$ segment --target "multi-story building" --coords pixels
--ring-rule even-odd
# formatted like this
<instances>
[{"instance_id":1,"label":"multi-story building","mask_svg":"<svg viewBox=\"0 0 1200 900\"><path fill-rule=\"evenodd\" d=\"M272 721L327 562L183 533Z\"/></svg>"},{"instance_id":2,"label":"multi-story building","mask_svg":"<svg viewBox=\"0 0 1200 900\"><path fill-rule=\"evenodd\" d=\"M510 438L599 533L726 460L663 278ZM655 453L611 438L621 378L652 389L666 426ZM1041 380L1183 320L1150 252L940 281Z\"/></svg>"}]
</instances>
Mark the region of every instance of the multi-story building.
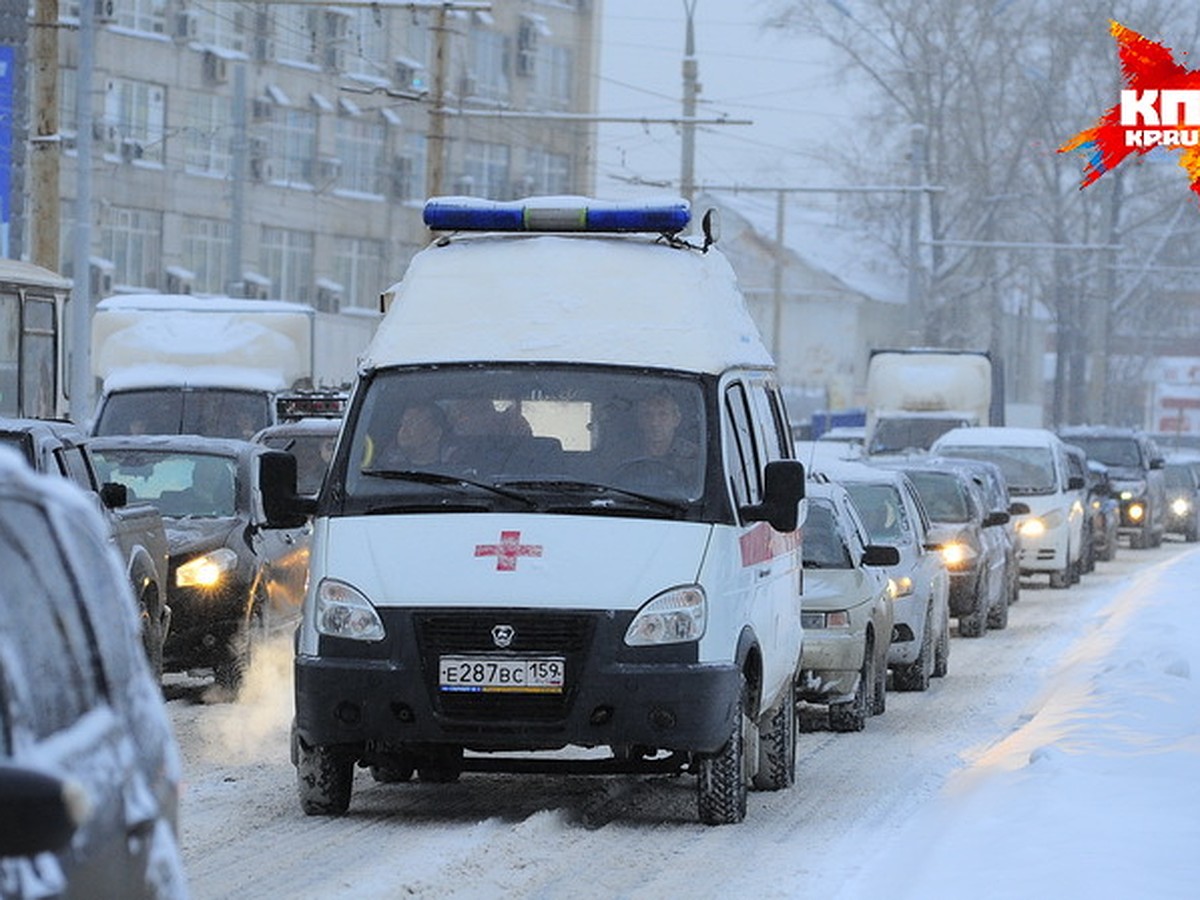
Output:
<instances>
[{"instance_id":1,"label":"multi-story building","mask_svg":"<svg viewBox=\"0 0 1200 900\"><path fill-rule=\"evenodd\" d=\"M79 2L97 2L90 135L77 134L77 89L81 52L78 30L63 28L59 42L61 272L71 275L79 140L92 140L90 249L94 294L137 290L226 293L309 302L323 309L375 307L380 290L400 277L410 258L429 238L419 215L427 193L469 194L500 200L541 193L593 193L600 0L496 0L492 2L240 2L236 0L59 0L62 25L78 23ZM442 166L430 157L441 146Z\"/></svg>"}]
</instances>

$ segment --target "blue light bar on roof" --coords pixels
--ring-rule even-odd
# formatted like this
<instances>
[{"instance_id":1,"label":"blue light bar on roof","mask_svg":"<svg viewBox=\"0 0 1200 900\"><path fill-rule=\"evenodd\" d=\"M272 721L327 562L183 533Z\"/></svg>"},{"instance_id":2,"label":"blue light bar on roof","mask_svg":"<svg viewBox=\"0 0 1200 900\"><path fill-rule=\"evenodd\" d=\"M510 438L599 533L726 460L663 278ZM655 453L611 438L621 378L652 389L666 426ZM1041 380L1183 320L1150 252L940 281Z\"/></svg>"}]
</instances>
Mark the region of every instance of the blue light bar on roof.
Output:
<instances>
[{"instance_id":1,"label":"blue light bar on roof","mask_svg":"<svg viewBox=\"0 0 1200 900\"><path fill-rule=\"evenodd\" d=\"M690 220L690 206L684 199L668 199L656 202L606 202L584 197L545 197L503 202L466 197L440 197L427 200L424 209L424 222L430 229L440 231L574 232L637 232L674 234L685 228Z\"/></svg>"}]
</instances>

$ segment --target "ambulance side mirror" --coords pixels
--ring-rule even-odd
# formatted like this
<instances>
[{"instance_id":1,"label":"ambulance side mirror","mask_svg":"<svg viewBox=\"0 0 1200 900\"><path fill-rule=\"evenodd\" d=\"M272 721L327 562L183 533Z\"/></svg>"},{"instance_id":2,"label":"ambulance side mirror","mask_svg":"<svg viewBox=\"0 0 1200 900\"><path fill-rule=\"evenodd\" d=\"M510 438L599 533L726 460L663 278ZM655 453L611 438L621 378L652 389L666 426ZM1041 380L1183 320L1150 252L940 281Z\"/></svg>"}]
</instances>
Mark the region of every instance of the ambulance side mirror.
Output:
<instances>
[{"instance_id":1,"label":"ambulance side mirror","mask_svg":"<svg viewBox=\"0 0 1200 900\"><path fill-rule=\"evenodd\" d=\"M795 460L777 460L767 463L764 472L764 489L762 503L744 506L740 511L742 519L747 522L764 521L780 532L794 532L800 523L800 503L805 497L805 473L803 464Z\"/></svg>"}]
</instances>

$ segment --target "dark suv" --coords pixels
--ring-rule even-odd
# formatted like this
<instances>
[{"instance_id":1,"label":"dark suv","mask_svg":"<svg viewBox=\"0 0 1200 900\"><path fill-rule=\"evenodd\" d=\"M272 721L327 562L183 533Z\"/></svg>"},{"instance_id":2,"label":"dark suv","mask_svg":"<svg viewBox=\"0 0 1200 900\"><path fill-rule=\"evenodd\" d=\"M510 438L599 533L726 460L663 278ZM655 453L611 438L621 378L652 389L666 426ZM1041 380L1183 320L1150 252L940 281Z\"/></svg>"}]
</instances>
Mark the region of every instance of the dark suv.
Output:
<instances>
[{"instance_id":1,"label":"dark suv","mask_svg":"<svg viewBox=\"0 0 1200 900\"><path fill-rule=\"evenodd\" d=\"M1106 465L1113 488L1120 502L1120 534L1129 538L1131 547L1135 549L1158 546L1162 542L1166 527L1166 502L1164 469L1165 461L1155 442L1146 434L1135 429L1101 426L1079 426L1061 429L1058 434L1065 442L1081 447L1090 459Z\"/></svg>"},{"instance_id":2,"label":"dark suv","mask_svg":"<svg viewBox=\"0 0 1200 900\"><path fill-rule=\"evenodd\" d=\"M185 897L187 891L176 829L182 765L158 683L152 676L140 643L138 618L131 587L107 541L105 526L95 505L80 489L32 472L10 449L0 447L0 658L0 897Z\"/></svg>"}]
</instances>

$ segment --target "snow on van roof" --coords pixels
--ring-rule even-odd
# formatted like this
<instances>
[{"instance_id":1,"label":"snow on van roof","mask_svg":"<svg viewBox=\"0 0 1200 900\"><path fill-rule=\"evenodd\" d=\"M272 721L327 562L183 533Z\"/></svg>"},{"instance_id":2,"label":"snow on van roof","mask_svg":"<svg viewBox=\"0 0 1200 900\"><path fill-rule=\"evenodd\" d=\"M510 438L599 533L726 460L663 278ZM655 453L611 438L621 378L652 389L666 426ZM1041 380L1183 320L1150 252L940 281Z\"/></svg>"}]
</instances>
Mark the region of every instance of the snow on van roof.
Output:
<instances>
[{"instance_id":1,"label":"snow on van roof","mask_svg":"<svg viewBox=\"0 0 1200 900\"><path fill-rule=\"evenodd\" d=\"M668 368L716 373L735 365L762 367L774 364L740 294L732 267L719 252L672 247L652 237L488 234L454 239L426 248L414 258L403 280L391 288L394 299L364 357L366 368L415 363L497 361L569 361Z\"/></svg>"}]
</instances>

